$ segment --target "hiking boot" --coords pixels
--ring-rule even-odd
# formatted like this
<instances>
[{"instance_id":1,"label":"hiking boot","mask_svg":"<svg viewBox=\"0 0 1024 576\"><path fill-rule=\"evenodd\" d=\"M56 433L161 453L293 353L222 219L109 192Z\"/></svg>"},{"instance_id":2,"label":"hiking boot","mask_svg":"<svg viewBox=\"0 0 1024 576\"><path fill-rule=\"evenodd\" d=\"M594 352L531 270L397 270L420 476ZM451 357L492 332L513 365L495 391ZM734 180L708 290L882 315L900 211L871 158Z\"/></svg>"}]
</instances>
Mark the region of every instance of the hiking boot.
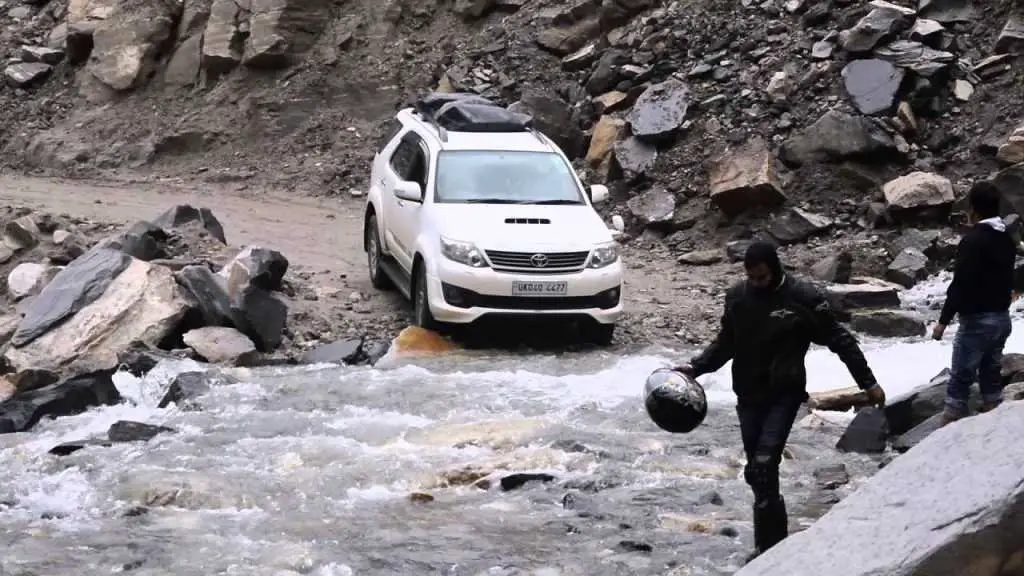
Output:
<instances>
[{"instance_id":1,"label":"hiking boot","mask_svg":"<svg viewBox=\"0 0 1024 576\"><path fill-rule=\"evenodd\" d=\"M952 411L948 410L943 411L939 420L939 427L943 427L954 422L963 418L963 415Z\"/></svg>"}]
</instances>

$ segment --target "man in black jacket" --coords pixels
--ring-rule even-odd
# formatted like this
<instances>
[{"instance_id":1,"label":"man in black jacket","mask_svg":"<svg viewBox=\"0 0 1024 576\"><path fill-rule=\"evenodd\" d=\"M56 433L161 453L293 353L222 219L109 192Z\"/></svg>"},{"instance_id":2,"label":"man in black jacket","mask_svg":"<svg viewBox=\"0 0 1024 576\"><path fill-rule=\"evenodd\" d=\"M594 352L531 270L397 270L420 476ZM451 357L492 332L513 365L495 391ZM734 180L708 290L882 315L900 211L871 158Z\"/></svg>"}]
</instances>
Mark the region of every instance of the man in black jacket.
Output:
<instances>
[{"instance_id":1,"label":"man in black jacket","mask_svg":"<svg viewBox=\"0 0 1024 576\"><path fill-rule=\"evenodd\" d=\"M959 314L959 327L954 341L951 371L942 423L947 424L967 415L971 384L977 379L982 399L979 411L988 411L999 405L1002 399L1001 364L1003 349L1012 329L1009 310L1012 300L1016 244L999 215L1001 194L993 184L984 181L974 184L968 195L968 217L972 227L961 239L958 247L953 279L947 290L947 297L933 332L933 339L940 340L953 317Z\"/></svg>"},{"instance_id":2,"label":"man in black jacket","mask_svg":"<svg viewBox=\"0 0 1024 576\"><path fill-rule=\"evenodd\" d=\"M732 377L743 444L747 460L743 474L754 495L754 528L755 550L750 559L762 553L788 536L788 518L784 500L780 492L779 469L784 449L800 406L807 400L805 358L811 342L826 346L841 358L861 389L867 391L870 402L880 407L884 405L885 397L855 339L836 319L825 296L811 284L786 275L773 245L759 242L748 247L744 261L747 279L731 287L726 295L720 330L714 342L688 364L675 369L695 378L703 374L715 372L732 359Z\"/></svg>"}]
</instances>

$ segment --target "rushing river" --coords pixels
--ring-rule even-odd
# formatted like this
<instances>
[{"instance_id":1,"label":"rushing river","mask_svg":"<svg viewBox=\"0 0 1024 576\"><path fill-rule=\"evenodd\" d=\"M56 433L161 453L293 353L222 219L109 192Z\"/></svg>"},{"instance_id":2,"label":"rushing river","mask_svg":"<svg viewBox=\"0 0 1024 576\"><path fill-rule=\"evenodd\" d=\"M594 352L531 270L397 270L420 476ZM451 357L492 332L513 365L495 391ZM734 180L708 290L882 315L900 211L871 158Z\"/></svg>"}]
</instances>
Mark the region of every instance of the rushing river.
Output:
<instances>
[{"instance_id":1,"label":"rushing river","mask_svg":"<svg viewBox=\"0 0 1024 576\"><path fill-rule=\"evenodd\" d=\"M675 436L661 432L647 420L639 395L646 373L682 357L668 350L655 349L627 357L590 353L522 357L474 352L414 360L386 359L376 367L237 370L240 382L218 386L201 399L203 411L155 408L173 373L204 367L187 362L163 365L140 382L125 374L118 382L132 402L42 423L29 433L0 436L0 575L81 576L121 573L152 576L419 575L722 575L734 572L751 546L750 495L742 479L742 459L727 368L704 379L713 404L706 424L692 434ZM878 458L839 454L832 448L848 416L832 415L833 425L799 425L794 432L783 480L794 527L812 522L837 498L817 485L813 471L844 462L853 480L837 492L840 497L878 468ZM877 373L892 393L927 380L947 364L949 343L919 341L864 342ZM119 419L159 424L175 429L147 442L88 447L63 457L47 454L56 444L101 435ZM815 350L809 362L813 388L848 385L848 374L826 351ZM927 306L936 285L908 294L907 305ZM504 489L501 479L516 473L530 473L535 481ZM1008 350L1018 350L1019 332Z\"/></svg>"}]
</instances>

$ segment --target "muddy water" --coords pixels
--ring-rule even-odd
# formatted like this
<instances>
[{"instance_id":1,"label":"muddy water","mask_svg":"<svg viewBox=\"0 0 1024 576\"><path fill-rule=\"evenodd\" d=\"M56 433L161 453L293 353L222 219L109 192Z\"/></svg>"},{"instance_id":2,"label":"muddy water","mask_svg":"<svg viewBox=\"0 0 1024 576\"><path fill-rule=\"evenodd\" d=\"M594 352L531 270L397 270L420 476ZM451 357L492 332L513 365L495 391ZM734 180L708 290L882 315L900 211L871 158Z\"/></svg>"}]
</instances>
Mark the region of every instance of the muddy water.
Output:
<instances>
[{"instance_id":1,"label":"muddy water","mask_svg":"<svg viewBox=\"0 0 1024 576\"><path fill-rule=\"evenodd\" d=\"M380 367L253 371L240 384L220 386L202 400L202 412L153 408L170 374L188 367L167 365L141 383L141 390L125 387L136 403L43 423L33 433L0 437L2 558L5 574L68 575L126 573L148 575L433 574L456 575L499 574L587 575L731 573L750 544L749 495L741 480L742 459L729 392L710 388L714 404L706 426L686 437L661 433L646 420L638 395L643 377L670 357L651 353L621 359L597 354L504 358L467 354ZM785 475L796 513L820 499L810 474L814 468L839 458L828 448L837 431L798 429ZM90 447L61 458L46 453L55 444L103 433L117 419L167 425L177 431L142 444ZM500 480L511 473L538 473L539 481L503 491ZM851 467L870 471L870 460L852 458Z\"/></svg>"}]
</instances>

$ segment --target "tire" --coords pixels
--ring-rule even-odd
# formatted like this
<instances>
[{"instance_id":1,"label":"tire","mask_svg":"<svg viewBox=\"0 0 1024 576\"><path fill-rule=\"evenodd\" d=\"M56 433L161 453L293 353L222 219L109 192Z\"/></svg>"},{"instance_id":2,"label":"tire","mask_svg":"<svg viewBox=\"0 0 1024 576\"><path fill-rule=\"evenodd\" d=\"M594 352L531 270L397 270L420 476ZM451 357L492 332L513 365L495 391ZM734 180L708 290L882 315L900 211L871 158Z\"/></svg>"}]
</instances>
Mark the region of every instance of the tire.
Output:
<instances>
[{"instance_id":1,"label":"tire","mask_svg":"<svg viewBox=\"0 0 1024 576\"><path fill-rule=\"evenodd\" d=\"M427 281L425 269L424 265L420 264L417 268L415 273L412 292L413 296L413 324L424 329L436 331L440 328L439 324L434 318L430 310Z\"/></svg>"},{"instance_id":2,"label":"tire","mask_svg":"<svg viewBox=\"0 0 1024 576\"><path fill-rule=\"evenodd\" d=\"M382 265L383 254L381 248L380 237L377 225L377 220L375 214L368 215L366 230L366 249L369 272L371 283L375 289L387 290L393 287L391 280L384 271Z\"/></svg>"},{"instance_id":3,"label":"tire","mask_svg":"<svg viewBox=\"0 0 1024 576\"><path fill-rule=\"evenodd\" d=\"M602 324L595 322L590 322L581 327L581 331L584 338L588 343L600 346L607 346L612 345L616 324Z\"/></svg>"}]
</instances>

